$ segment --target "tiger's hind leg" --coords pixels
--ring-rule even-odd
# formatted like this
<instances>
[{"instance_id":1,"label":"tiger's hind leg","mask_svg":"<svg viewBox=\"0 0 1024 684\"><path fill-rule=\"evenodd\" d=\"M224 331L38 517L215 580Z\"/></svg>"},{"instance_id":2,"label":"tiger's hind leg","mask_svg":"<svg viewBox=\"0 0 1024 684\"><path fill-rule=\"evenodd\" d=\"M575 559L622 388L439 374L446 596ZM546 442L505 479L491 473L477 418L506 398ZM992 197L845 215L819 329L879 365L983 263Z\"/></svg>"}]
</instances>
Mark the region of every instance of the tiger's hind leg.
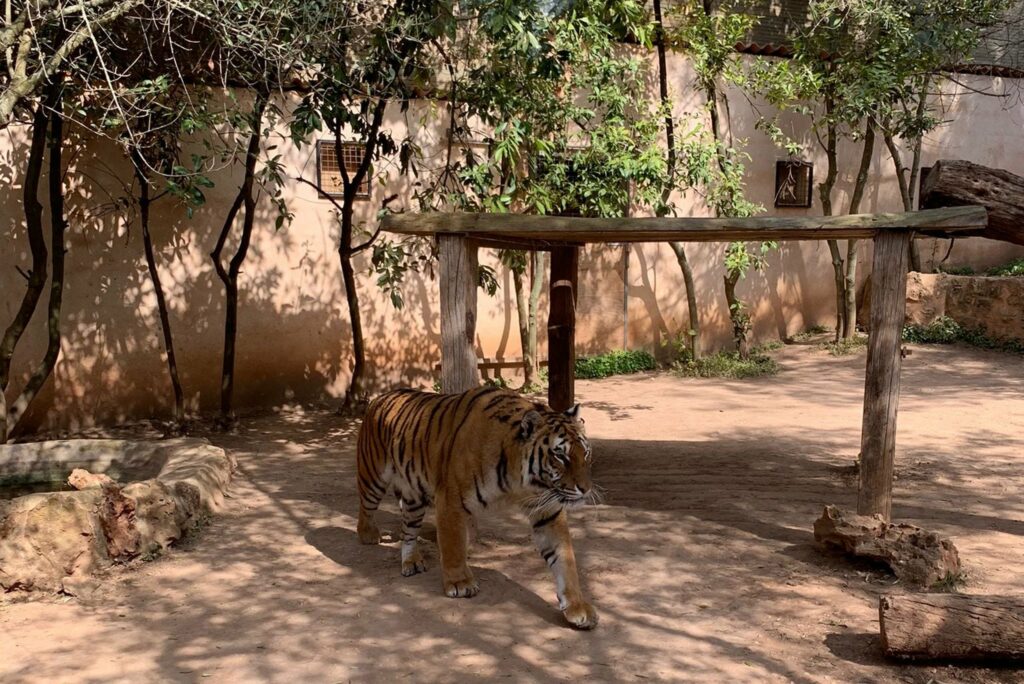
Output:
<instances>
[{"instance_id":1,"label":"tiger's hind leg","mask_svg":"<svg viewBox=\"0 0 1024 684\"><path fill-rule=\"evenodd\" d=\"M407 577L426 571L426 564L422 555L417 546L418 535L427 511L427 501L407 501L400 498L400 505L402 509L402 543L401 547L402 575Z\"/></svg>"},{"instance_id":2,"label":"tiger's hind leg","mask_svg":"<svg viewBox=\"0 0 1024 684\"><path fill-rule=\"evenodd\" d=\"M380 479L372 473L364 473L361 467L358 479L358 490L360 502L357 529L358 536L361 543L371 545L380 543L381 535L375 520L375 515L381 500L387 490L388 480L386 471Z\"/></svg>"}]
</instances>

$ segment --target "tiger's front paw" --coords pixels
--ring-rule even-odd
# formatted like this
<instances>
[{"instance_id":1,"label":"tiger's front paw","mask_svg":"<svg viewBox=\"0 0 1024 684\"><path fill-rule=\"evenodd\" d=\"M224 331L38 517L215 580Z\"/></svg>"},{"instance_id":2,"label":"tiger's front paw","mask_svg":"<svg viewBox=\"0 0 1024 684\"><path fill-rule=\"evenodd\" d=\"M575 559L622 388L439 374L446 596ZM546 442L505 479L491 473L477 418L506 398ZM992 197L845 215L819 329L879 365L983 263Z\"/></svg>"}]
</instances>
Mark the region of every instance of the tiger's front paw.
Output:
<instances>
[{"instance_id":1,"label":"tiger's front paw","mask_svg":"<svg viewBox=\"0 0 1024 684\"><path fill-rule=\"evenodd\" d=\"M402 567L401 572L404 577L409 577L426 571L426 563L421 553L417 550L402 561Z\"/></svg>"},{"instance_id":2,"label":"tiger's front paw","mask_svg":"<svg viewBox=\"0 0 1024 684\"><path fill-rule=\"evenodd\" d=\"M578 629L587 630L595 628L598 623L598 615L595 609L588 603L582 601L572 604L563 610L563 615L569 624Z\"/></svg>"},{"instance_id":3,"label":"tiger's front paw","mask_svg":"<svg viewBox=\"0 0 1024 684\"><path fill-rule=\"evenodd\" d=\"M444 590L446 595L451 598L469 598L476 595L479 591L479 584L467 568L460 576L444 577Z\"/></svg>"}]
</instances>

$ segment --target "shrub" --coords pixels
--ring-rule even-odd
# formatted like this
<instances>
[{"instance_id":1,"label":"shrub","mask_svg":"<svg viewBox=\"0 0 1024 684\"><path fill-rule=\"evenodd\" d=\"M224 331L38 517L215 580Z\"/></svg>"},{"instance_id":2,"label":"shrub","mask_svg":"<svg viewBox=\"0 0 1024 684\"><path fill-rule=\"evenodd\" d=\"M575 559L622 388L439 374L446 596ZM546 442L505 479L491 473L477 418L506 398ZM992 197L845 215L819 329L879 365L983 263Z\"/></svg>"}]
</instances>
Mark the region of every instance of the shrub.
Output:
<instances>
[{"instance_id":1,"label":"shrub","mask_svg":"<svg viewBox=\"0 0 1024 684\"><path fill-rule=\"evenodd\" d=\"M577 359L575 365L575 377L582 379L592 379L603 378L615 375L627 374L656 369L656 362L652 354L643 350L617 350L592 357L582 357Z\"/></svg>"},{"instance_id":2,"label":"shrub","mask_svg":"<svg viewBox=\"0 0 1024 684\"><path fill-rule=\"evenodd\" d=\"M985 349L990 349L1014 353L1024 353L1024 342L1016 340L1003 340L990 337L981 329L973 329L965 328L953 319L947 316L942 316L930 324L923 326L915 324L903 327L903 341L926 344L949 344L958 342Z\"/></svg>"},{"instance_id":3,"label":"shrub","mask_svg":"<svg viewBox=\"0 0 1024 684\"><path fill-rule=\"evenodd\" d=\"M993 268L988 271L986 275L993 276L1009 276L1024 277L1024 258L1020 258L1002 266Z\"/></svg>"},{"instance_id":4,"label":"shrub","mask_svg":"<svg viewBox=\"0 0 1024 684\"><path fill-rule=\"evenodd\" d=\"M741 359L737 352L727 352L723 351L697 360L684 360L673 365L673 371L682 377L721 378L741 379L745 378L775 375L779 369L777 362L765 355L753 352L747 359Z\"/></svg>"},{"instance_id":5,"label":"shrub","mask_svg":"<svg viewBox=\"0 0 1024 684\"><path fill-rule=\"evenodd\" d=\"M851 338L842 338L838 342L832 341L819 345L819 348L827 351L833 356L839 357L856 353L865 348L869 337L862 335L858 335Z\"/></svg>"},{"instance_id":6,"label":"shrub","mask_svg":"<svg viewBox=\"0 0 1024 684\"><path fill-rule=\"evenodd\" d=\"M940 266L935 269L939 273L951 275L968 276L975 275L975 270L969 266L960 266L948 267Z\"/></svg>"}]
</instances>

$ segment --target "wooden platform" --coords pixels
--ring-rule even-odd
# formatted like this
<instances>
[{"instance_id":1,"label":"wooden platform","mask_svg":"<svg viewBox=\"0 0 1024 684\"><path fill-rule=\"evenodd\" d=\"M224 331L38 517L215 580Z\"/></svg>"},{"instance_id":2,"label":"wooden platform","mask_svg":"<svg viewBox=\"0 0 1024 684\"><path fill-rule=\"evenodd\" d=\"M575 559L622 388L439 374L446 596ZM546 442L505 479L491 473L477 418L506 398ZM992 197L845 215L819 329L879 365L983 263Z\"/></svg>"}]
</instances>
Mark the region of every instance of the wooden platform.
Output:
<instances>
[{"instance_id":1,"label":"wooden platform","mask_svg":"<svg viewBox=\"0 0 1024 684\"><path fill-rule=\"evenodd\" d=\"M506 214L434 213L387 215L383 221L383 230L405 235L459 235L473 239L482 246L511 246L520 248L545 249L568 244L677 241L688 242L712 242L786 240L869 239L883 230L909 231L928 237L968 236L983 231L988 224L984 207L962 206L905 213L862 214L832 217L802 217L705 218L691 217L587 218Z\"/></svg>"},{"instance_id":2,"label":"wooden platform","mask_svg":"<svg viewBox=\"0 0 1024 684\"><path fill-rule=\"evenodd\" d=\"M868 239L874 240L872 271L876 280L872 299L862 426L860 482L857 513L864 515L879 514L888 519L891 513L897 412L899 395L908 252L914 236L958 237L982 234L989 222L985 207L961 206L906 213L870 214L829 217L681 218L588 218L498 214L435 213L389 215L384 218L382 230L404 235L433 236L438 240L441 320L441 389L447 393L463 392L481 383L474 344L477 312L478 247L551 250L548 317L549 403L554 410L568 409L574 401L575 325L579 247L583 243L779 241L794 240Z\"/></svg>"}]
</instances>

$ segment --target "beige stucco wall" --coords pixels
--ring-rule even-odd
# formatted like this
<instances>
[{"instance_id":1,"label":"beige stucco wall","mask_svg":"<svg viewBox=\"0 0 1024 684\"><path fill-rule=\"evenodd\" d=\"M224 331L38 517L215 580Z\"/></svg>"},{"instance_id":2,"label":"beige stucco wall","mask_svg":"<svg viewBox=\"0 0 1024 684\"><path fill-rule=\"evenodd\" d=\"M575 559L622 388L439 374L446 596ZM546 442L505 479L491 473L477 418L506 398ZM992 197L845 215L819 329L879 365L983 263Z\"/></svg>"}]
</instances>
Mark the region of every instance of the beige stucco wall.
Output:
<instances>
[{"instance_id":1,"label":"beige stucco wall","mask_svg":"<svg viewBox=\"0 0 1024 684\"><path fill-rule=\"evenodd\" d=\"M114 144L93 139L75 157L72 174L62 353L55 372L29 417L35 427L73 429L94 424L168 415L170 394L153 294L146 270L139 231L130 212L101 212L117 203L131 174ZM337 226L331 205L307 186L290 180L284 193L295 220L275 233L271 205L262 201L253 245L242 274L235 404L241 408L341 397L349 377L350 335L336 247ZM182 209L165 201L154 210L153 231L170 308L184 387L192 410L212 410L217 406L223 329L223 291L208 256L237 183L238 168L220 171L206 204L189 220ZM357 261L372 390L400 383L430 387L438 359L437 284L426 275L411 275L406 289L406 308L397 312L375 286L366 256ZM756 339L778 338L833 319L832 270L824 243L784 243L770 257L767 272L751 274L738 288L754 314ZM952 122L926 140L925 163L941 157L963 158L1024 173L1024 108L1018 102L980 96L961 88L945 99ZM679 334L687 319L686 301L674 255L667 245L649 244L628 249L628 345L656 350ZM593 353L623 345L623 247L601 245L583 248L578 313L580 353ZM11 321L25 287L14 266L27 267L29 260L21 223L20 178L25 150L24 129L14 126L0 134L0 325ZM489 252L481 258L496 268L502 288L494 299L480 294L477 342L480 356L511 359L521 356L511 280ZM728 344L728 318L721 286L723 245L701 244L687 248L696 276L705 348ZM747 141L749 196L772 212L775 161L783 156L754 126L757 114L743 96L733 93L734 136ZM424 150L420 179L441 165L442 107L418 101L405 113L390 108L385 123L399 138L409 131ZM863 211L898 210L900 205L888 155L877 154ZM955 246L950 262L987 266L1024 254L1024 248L966 239ZM16 355L14 392L45 347L45 297ZM359 217L369 229L383 197L398 192L400 205L412 209L415 179L374 184L372 201L359 204ZM670 63L676 107L680 114L702 111L687 62L675 56ZM280 130L274 140L291 174L315 176L315 152L311 146L296 148ZM825 163L802 119L794 117L783 122L791 135L801 135L819 178ZM844 144L837 206L844 206L860 150ZM698 197L680 197L681 216L707 213ZM921 245L926 256L946 254L946 242L928 241ZM971 87L1000 88L1006 85L990 79L972 79ZM816 197L812 210L787 210L790 214L820 213Z\"/></svg>"}]
</instances>

